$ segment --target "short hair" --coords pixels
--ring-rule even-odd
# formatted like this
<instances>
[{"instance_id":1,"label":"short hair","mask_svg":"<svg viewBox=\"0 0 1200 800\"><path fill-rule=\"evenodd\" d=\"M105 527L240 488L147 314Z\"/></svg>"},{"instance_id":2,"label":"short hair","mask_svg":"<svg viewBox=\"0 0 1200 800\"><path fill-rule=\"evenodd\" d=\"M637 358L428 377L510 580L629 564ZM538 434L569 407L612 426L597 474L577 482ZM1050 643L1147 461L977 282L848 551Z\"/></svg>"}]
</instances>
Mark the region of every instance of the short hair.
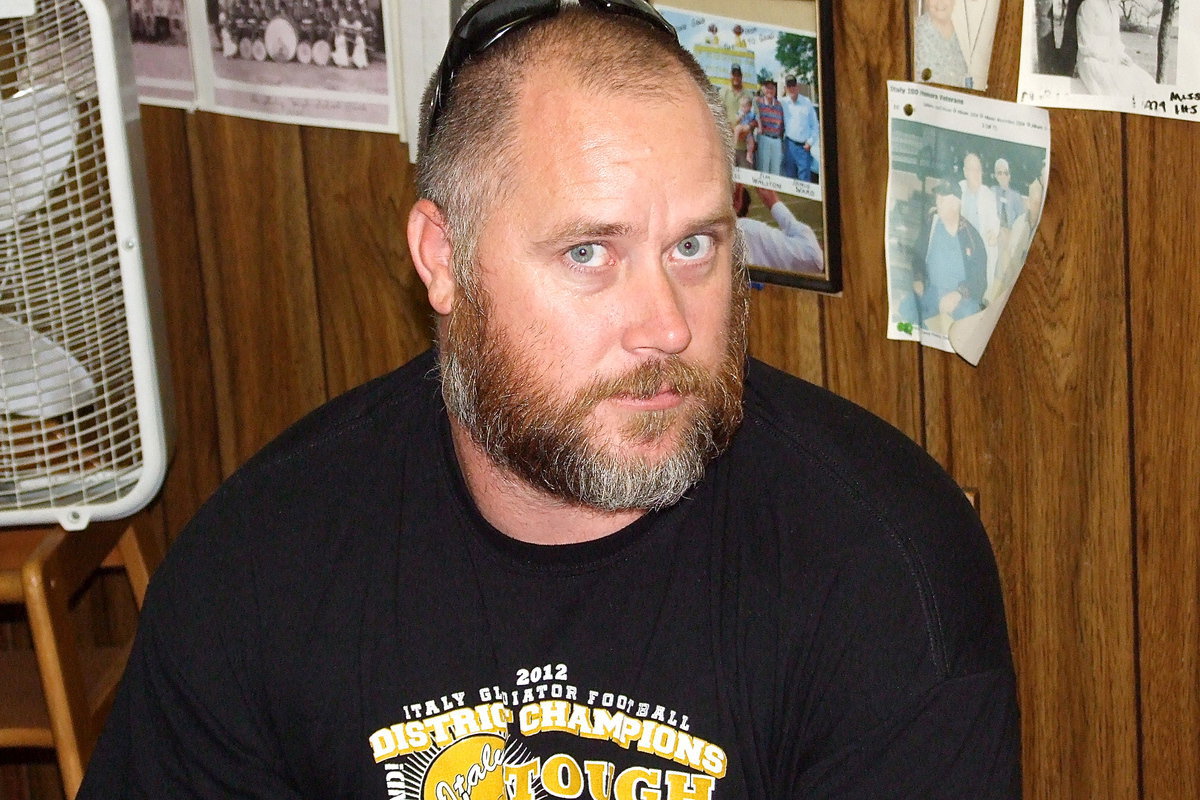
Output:
<instances>
[{"instance_id":1,"label":"short hair","mask_svg":"<svg viewBox=\"0 0 1200 800\"><path fill-rule=\"evenodd\" d=\"M958 182L952 179L946 179L939 182L934 188L934 194L938 197L950 195L960 198L962 197L962 191Z\"/></svg>"},{"instance_id":2,"label":"short hair","mask_svg":"<svg viewBox=\"0 0 1200 800\"><path fill-rule=\"evenodd\" d=\"M429 132L428 101L437 81L436 75L426 89L419 141L423 142L417 161L417 186L419 195L434 202L445 215L453 248L455 277L468 298L474 294L473 268L477 233L489 210L504 199L504 176L518 169L516 111L528 75L549 70L556 76L577 81L582 90L595 93L628 94L647 102L663 102L662 79L675 76L693 83L708 106L731 174L734 154L731 131L717 91L690 53L673 37L637 19L566 4L558 14L515 31L472 58L459 70L435 130Z\"/></svg>"}]
</instances>

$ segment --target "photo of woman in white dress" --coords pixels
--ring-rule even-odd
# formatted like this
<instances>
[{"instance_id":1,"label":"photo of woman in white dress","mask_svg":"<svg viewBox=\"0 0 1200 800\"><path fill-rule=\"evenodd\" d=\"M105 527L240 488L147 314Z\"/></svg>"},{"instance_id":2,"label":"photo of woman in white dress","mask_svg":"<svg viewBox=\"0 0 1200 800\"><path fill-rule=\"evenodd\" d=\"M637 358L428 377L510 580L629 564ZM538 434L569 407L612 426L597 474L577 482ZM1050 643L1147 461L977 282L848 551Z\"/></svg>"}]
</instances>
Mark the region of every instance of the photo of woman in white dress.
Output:
<instances>
[{"instance_id":1,"label":"photo of woman in white dress","mask_svg":"<svg viewBox=\"0 0 1200 800\"><path fill-rule=\"evenodd\" d=\"M1099 95L1122 96L1145 94L1156 86L1154 78L1134 62L1126 50L1121 37L1119 6L1112 0L1085 0L1078 9L1077 20L1078 53L1076 71L1087 92Z\"/></svg>"}]
</instances>

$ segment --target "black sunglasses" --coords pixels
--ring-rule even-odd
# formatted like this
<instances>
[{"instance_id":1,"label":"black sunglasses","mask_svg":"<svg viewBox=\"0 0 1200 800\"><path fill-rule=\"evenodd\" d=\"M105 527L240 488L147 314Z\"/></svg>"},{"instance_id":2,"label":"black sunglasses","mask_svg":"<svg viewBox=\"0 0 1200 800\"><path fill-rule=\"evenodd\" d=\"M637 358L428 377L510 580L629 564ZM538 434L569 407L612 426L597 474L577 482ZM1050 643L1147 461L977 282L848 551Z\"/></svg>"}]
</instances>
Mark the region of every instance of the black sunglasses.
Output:
<instances>
[{"instance_id":1,"label":"black sunglasses","mask_svg":"<svg viewBox=\"0 0 1200 800\"><path fill-rule=\"evenodd\" d=\"M472 57L479 54L513 31L538 20L552 16L562 8L562 0L481 0L466 11L456 24L436 73L436 80L428 102L427 119L422 145L427 145L448 102L453 81L464 64ZM579 5L600 11L627 16L642 20L673 37L677 36L674 28L647 0L578 0Z\"/></svg>"}]
</instances>

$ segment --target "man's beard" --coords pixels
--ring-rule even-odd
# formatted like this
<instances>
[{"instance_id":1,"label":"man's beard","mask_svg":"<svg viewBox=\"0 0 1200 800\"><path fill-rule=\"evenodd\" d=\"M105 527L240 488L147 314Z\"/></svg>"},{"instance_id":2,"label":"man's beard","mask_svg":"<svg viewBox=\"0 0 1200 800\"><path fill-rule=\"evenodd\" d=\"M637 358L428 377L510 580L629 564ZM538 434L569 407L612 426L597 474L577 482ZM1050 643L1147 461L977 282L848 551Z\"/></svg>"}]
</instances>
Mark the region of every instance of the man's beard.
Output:
<instances>
[{"instance_id":1,"label":"man's beard","mask_svg":"<svg viewBox=\"0 0 1200 800\"><path fill-rule=\"evenodd\" d=\"M565 401L557 398L530 356L520 352L505 332L490 324L488 301L483 291L469 299L461 296L451 312L440 354L442 388L447 408L494 464L534 487L567 502L606 511L660 509L674 504L701 478L708 463L726 449L741 422L748 300L744 276L738 269L726 335L726 348L719 366L711 372L673 355L644 363L622 375L596 379ZM670 409L631 413L629 421L606 442L591 413L604 400L615 397L649 399L665 388L682 396L682 403ZM628 445L650 445L665 436L675 436L676 442L669 452L656 458L625 454Z\"/></svg>"}]
</instances>

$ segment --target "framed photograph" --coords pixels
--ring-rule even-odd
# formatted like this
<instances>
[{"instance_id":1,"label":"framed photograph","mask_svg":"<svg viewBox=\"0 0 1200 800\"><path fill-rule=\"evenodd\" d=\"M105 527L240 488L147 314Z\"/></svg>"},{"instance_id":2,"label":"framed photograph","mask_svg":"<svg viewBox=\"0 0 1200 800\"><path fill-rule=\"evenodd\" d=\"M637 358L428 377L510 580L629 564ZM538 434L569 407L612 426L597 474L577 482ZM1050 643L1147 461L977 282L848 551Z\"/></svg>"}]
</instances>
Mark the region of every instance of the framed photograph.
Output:
<instances>
[{"instance_id":1,"label":"framed photograph","mask_svg":"<svg viewBox=\"0 0 1200 800\"><path fill-rule=\"evenodd\" d=\"M735 139L734 193L732 197L753 280L832 293L841 292L842 281L839 245L832 44L832 0L725 0L688 0L685 7L656 6L676 29L681 43L694 55L720 93Z\"/></svg>"}]
</instances>

